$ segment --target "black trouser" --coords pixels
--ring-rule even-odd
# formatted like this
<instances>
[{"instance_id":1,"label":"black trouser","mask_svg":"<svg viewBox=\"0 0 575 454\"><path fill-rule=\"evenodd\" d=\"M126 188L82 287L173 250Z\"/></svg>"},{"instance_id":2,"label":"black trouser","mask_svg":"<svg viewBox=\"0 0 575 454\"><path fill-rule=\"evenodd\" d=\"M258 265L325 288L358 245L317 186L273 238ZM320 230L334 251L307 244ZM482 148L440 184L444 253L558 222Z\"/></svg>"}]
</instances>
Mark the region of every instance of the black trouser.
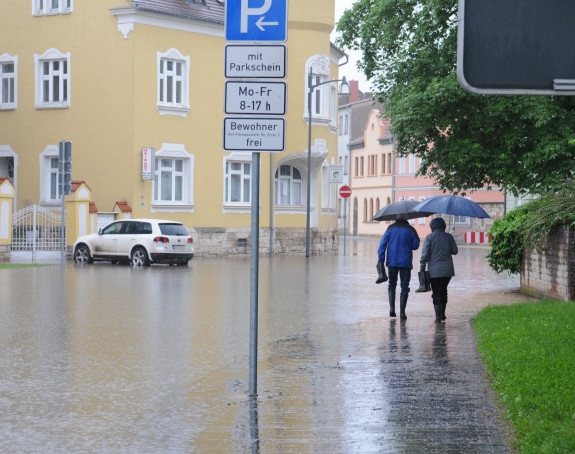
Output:
<instances>
[{"instance_id":1,"label":"black trouser","mask_svg":"<svg viewBox=\"0 0 575 454\"><path fill-rule=\"evenodd\" d=\"M438 278L430 278L430 280L432 291L432 300L434 305L438 305L447 304L448 297L448 293L447 288L450 281L452 277L440 277Z\"/></svg>"}]
</instances>

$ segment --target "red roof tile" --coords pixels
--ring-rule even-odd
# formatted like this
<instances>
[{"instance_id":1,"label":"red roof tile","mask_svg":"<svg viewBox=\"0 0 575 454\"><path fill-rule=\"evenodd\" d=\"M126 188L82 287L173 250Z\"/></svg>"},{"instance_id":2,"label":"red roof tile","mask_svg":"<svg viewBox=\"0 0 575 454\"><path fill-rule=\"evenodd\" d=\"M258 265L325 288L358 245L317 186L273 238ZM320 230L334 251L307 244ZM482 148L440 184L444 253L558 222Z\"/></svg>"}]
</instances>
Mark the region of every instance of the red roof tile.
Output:
<instances>
[{"instance_id":1,"label":"red roof tile","mask_svg":"<svg viewBox=\"0 0 575 454\"><path fill-rule=\"evenodd\" d=\"M120 211L124 213L128 212L132 212L132 210L130 206L128 205L126 201L118 201L117 203L116 201L115 207L117 206Z\"/></svg>"}]
</instances>

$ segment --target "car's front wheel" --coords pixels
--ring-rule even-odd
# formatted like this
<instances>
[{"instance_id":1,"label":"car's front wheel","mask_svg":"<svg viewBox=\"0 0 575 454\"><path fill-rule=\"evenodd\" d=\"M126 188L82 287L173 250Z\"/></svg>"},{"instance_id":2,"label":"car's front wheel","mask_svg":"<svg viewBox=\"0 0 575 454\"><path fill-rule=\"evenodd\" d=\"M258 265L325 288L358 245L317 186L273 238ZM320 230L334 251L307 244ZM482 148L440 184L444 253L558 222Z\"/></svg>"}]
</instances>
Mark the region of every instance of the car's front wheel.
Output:
<instances>
[{"instance_id":1,"label":"car's front wheel","mask_svg":"<svg viewBox=\"0 0 575 454\"><path fill-rule=\"evenodd\" d=\"M146 266L150 265L150 262L147 253L145 249L141 247L138 247L132 252L131 263L134 266Z\"/></svg>"},{"instance_id":2,"label":"car's front wheel","mask_svg":"<svg viewBox=\"0 0 575 454\"><path fill-rule=\"evenodd\" d=\"M92 257L89 249L87 245L83 244L81 244L76 247L76 249L74 253L74 259L75 263L80 264L87 263L91 263L94 261Z\"/></svg>"}]
</instances>

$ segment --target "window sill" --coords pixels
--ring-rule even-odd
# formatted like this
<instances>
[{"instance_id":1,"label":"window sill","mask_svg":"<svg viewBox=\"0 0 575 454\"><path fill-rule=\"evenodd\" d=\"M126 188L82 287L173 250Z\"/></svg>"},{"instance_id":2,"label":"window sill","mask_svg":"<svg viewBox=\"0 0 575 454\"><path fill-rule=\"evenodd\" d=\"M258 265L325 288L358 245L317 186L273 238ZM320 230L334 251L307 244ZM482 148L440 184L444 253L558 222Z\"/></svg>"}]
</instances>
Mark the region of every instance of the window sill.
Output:
<instances>
[{"instance_id":1,"label":"window sill","mask_svg":"<svg viewBox=\"0 0 575 454\"><path fill-rule=\"evenodd\" d=\"M0 105L0 110L5 111L9 111L18 109L16 105Z\"/></svg>"},{"instance_id":2,"label":"window sill","mask_svg":"<svg viewBox=\"0 0 575 454\"><path fill-rule=\"evenodd\" d=\"M252 212L251 211L251 203L224 203L223 206L223 213L239 213L243 214ZM260 207L261 209L261 204Z\"/></svg>"},{"instance_id":3,"label":"window sill","mask_svg":"<svg viewBox=\"0 0 575 454\"><path fill-rule=\"evenodd\" d=\"M66 109L70 107L70 105L68 104L36 104L35 108L39 110L59 109Z\"/></svg>"},{"instance_id":4,"label":"window sill","mask_svg":"<svg viewBox=\"0 0 575 454\"><path fill-rule=\"evenodd\" d=\"M277 205L277 203L274 207L274 211L278 214L305 214L307 211L305 206L301 205ZM315 211L314 207L310 207L310 212L311 212Z\"/></svg>"},{"instance_id":5,"label":"window sill","mask_svg":"<svg viewBox=\"0 0 575 454\"><path fill-rule=\"evenodd\" d=\"M179 212L188 212L193 213L195 208L195 204L177 203L165 203L161 204L156 202L157 203L152 203L151 208L151 213L158 212L170 213Z\"/></svg>"},{"instance_id":6,"label":"window sill","mask_svg":"<svg viewBox=\"0 0 575 454\"><path fill-rule=\"evenodd\" d=\"M187 116L191 109L188 107L167 106L165 105L157 105L157 109L161 116L162 115L172 115L176 116L187 117Z\"/></svg>"}]
</instances>

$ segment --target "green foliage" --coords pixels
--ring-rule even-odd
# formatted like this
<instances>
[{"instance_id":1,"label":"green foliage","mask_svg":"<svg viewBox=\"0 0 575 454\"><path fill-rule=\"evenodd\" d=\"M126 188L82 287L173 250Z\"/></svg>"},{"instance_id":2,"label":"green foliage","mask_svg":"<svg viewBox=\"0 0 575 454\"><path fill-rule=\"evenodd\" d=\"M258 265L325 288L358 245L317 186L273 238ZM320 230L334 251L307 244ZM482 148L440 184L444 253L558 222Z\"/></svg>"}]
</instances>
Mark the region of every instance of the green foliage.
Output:
<instances>
[{"instance_id":1,"label":"green foliage","mask_svg":"<svg viewBox=\"0 0 575 454\"><path fill-rule=\"evenodd\" d=\"M456 77L457 31L457 0L358 0L344 14L336 26L340 36L336 41L340 46L361 51L363 59L358 65L374 85L374 97L387 105L385 115L391 120L391 128L397 140L398 155L414 153L421 158L420 175L429 175L443 188L455 193L488 185L499 186L513 193L554 191L575 172L575 97L481 96L467 93L460 87Z\"/></svg>"},{"instance_id":2,"label":"green foliage","mask_svg":"<svg viewBox=\"0 0 575 454\"><path fill-rule=\"evenodd\" d=\"M517 446L522 454L562 453L575 452L575 351L575 303L545 301L509 306L489 307L479 313L473 323L477 334L479 350L487 366L494 387L504 403L517 437Z\"/></svg>"},{"instance_id":3,"label":"green foliage","mask_svg":"<svg viewBox=\"0 0 575 454\"><path fill-rule=\"evenodd\" d=\"M528 210L526 206L510 211L502 220L495 220L489 232L491 236L491 247L487 256L490 267L498 273L507 271L511 274L515 274L521 272L522 257L525 244L525 237L523 227L528 214Z\"/></svg>"},{"instance_id":4,"label":"green foliage","mask_svg":"<svg viewBox=\"0 0 575 454\"><path fill-rule=\"evenodd\" d=\"M569 181L562 186L558 192L545 194L523 206L511 211L501 220L495 220L493 225L489 232L492 236L491 247L487 258L492 269L499 273L506 270L511 274L521 272L523 251L525 247L541 249L545 238L549 235L552 229L558 222L567 220L575 224L575 181Z\"/></svg>"}]
</instances>

